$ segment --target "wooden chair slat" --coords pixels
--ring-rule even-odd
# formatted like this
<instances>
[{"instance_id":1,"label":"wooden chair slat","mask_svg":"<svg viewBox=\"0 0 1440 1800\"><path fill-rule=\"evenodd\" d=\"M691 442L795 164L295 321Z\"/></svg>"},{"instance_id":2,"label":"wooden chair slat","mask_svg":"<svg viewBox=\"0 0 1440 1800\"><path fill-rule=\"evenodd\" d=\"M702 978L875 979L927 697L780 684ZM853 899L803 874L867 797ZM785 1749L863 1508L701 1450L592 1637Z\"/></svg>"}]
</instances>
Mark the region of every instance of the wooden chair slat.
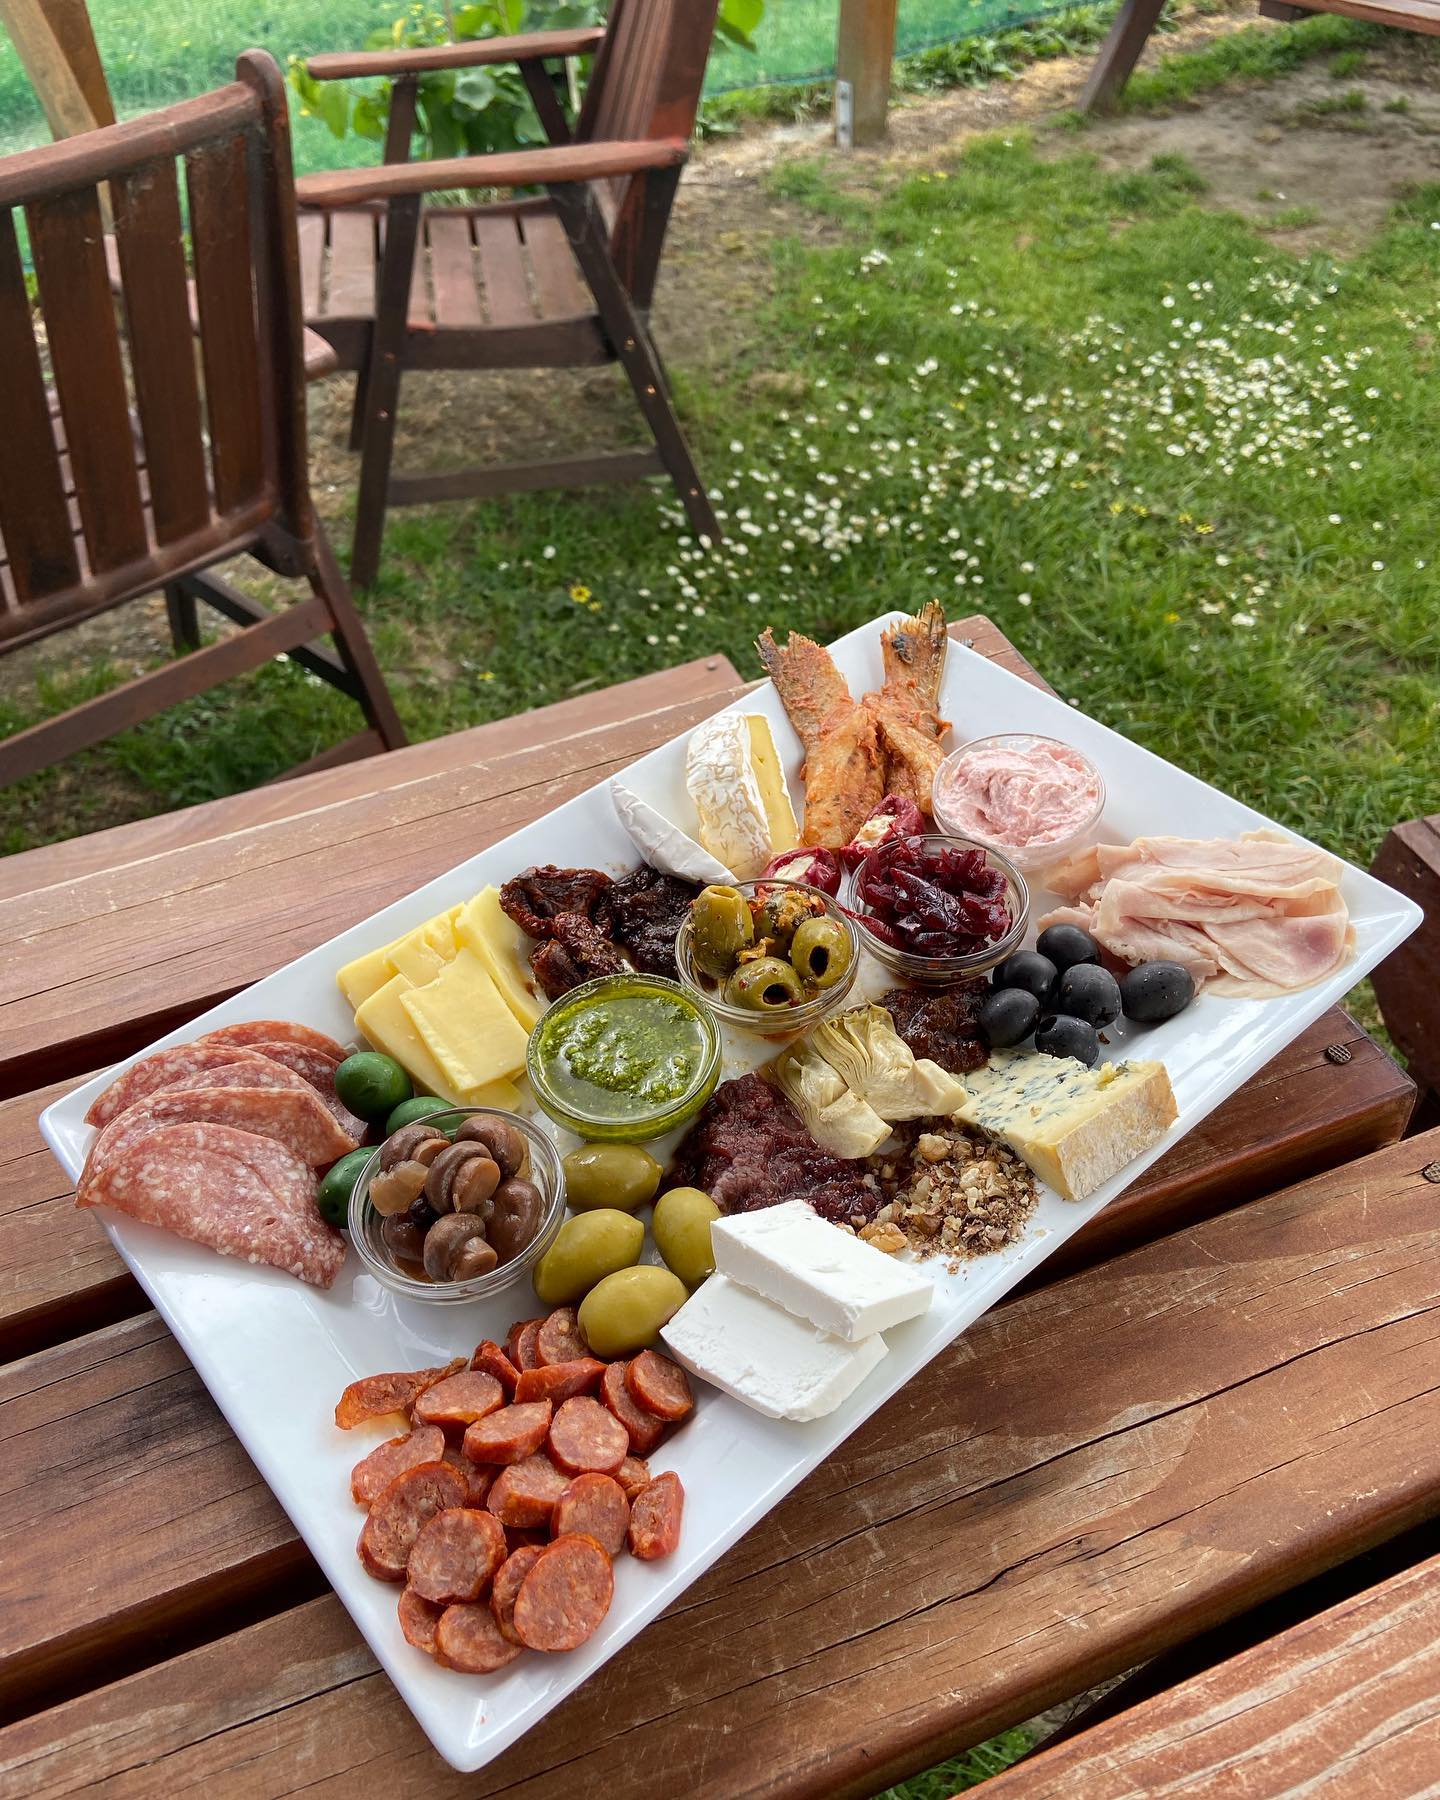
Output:
<instances>
[{"instance_id":1,"label":"wooden chair slat","mask_svg":"<svg viewBox=\"0 0 1440 1800\"><path fill-rule=\"evenodd\" d=\"M527 324L534 319L535 313L528 286L516 222L510 217L480 215L474 218L474 232L488 322L493 327Z\"/></svg>"},{"instance_id":2,"label":"wooden chair slat","mask_svg":"<svg viewBox=\"0 0 1440 1800\"><path fill-rule=\"evenodd\" d=\"M106 272L101 214L95 187L83 187L27 206L32 246L69 457L73 467L91 568L103 569L140 559L148 548L136 473L136 454L113 302Z\"/></svg>"},{"instance_id":3,"label":"wooden chair slat","mask_svg":"<svg viewBox=\"0 0 1440 1800\"><path fill-rule=\"evenodd\" d=\"M437 214L430 215L426 223L436 322L441 327L475 327L482 324L483 316L478 288L474 245L468 220L464 216Z\"/></svg>"},{"instance_id":4,"label":"wooden chair slat","mask_svg":"<svg viewBox=\"0 0 1440 1800\"><path fill-rule=\"evenodd\" d=\"M310 1783L332 1775L388 1793L403 1780L438 1796L632 1792L636 1768L664 1769L675 1790L707 1800L740 1794L862 1796L1071 1694L1078 1674L1097 1681L1433 1515L1440 1502L1440 1400L1430 1352L1440 1314L1432 1273L1440 1232L1423 1166L1440 1146L1433 1134L1268 1198L995 1309L903 1388L661 1618L486 1771L461 1777L440 1765L384 1679L338 1675L333 1656L271 1655L274 1702L217 1721L216 1686L187 1655L0 1733L0 1760L62 1792L81 1742L90 1774L168 1759L167 1784L271 1794L303 1745ZM286 1607L310 1568L282 1514L159 1322L148 1315L10 1367L0 1390L10 1536L27 1548L0 1578L0 1624L12 1703L240 1598ZM72 1553L76 1532L98 1512L105 1520L107 1602L97 1619L93 1571ZM228 1640L242 1684L252 1682L261 1647L244 1632ZM336 1544L352 1542L357 1516L341 1486L334 1493ZM756 1719L784 1719L783 1756ZM715 1645L743 1645L743 1668Z\"/></svg>"},{"instance_id":5,"label":"wooden chair slat","mask_svg":"<svg viewBox=\"0 0 1440 1800\"><path fill-rule=\"evenodd\" d=\"M523 239L530 258L541 316L547 319L591 314L594 310L594 301L585 285L562 225L553 213L528 216L522 223Z\"/></svg>"},{"instance_id":6,"label":"wooden chair slat","mask_svg":"<svg viewBox=\"0 0 1440 1800\"><path fill-rule=\"evenodd\" d=\"M320 312L325 248L325 221L322 215L307 212L300 215L297 224L300 258L302 303L306 318L315 316Z\"/></svg>"},{"instance_id":7,"label":"wooden chair slat","mask_svg":"<svg viewBox=\"0 0 1440 1800\"><path fill-rule=\"evenodd\" d=\"M131 363L149 481L142 486L142 501L151 500L156 540L163 544L197 529L211 516L204 439L195 362L178 190L174 162L165 158L114 181L111 189Z\"/></svg>"},{"instance_id":8,"label":"wooden chair slat","mask_svg":"<svg viewBox=\"0 0 1440 1800\"><path fill-rule=\"evenodd\" d=\"M0 208L0 366L5 370L5 425L0 431L0 534L8 567L5 611L18 611L30 597L66 588L79 579L75 544L58 457L45 455L43 446L52 441L49 404L35 339L12 213Z\"/></svg>"},{"instance_id":9,"label":"wooden chair slat","mask_svg":"<svg viewBox=\"0 0 1440 1800\"><path fill-rule=\"evenodd\" d=\"M329 216L329 266L324 316L370 318L374 316L376 293L377 226L374 214L337 211Z\"/></svg>"},{"instance_id":10,"label":"wooden chair slat","mask_svg":"<svg viewBox=\"0 0 1440 1800\"><path fill-rule=\"evenodd\" d=\"M248 197L250 142L238 134L199 147L186 158L191 232L216 503L220 513L237 512L263 489L266 477L253 286L253 254Z\"/></svg>"}]
</instances>

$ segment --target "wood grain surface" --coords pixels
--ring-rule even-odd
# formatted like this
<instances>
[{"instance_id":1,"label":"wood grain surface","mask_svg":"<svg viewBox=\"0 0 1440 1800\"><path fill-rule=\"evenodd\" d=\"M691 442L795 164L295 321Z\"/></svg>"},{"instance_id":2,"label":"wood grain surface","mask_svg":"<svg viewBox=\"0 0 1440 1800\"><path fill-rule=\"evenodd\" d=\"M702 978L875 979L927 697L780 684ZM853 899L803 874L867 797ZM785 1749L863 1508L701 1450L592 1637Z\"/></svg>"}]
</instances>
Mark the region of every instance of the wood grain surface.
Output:
<instances>
[{"instance_id":1,"label":"wood grain surface","mask_svg":"<svg viewBox=\"0 0 1440 1800\"><path fill-rule=\"evenodd\" d=\"M236 1796L329 1791L525 1797L613 1791L631 1796L866 1795L1440 1511L1440 1218L1423 1169L1440 1147L1417 1138L1025 1296L986 1316L860 1431L617 1659L487 1771L460 1778L441 1765L330 1599L286 1612L0 1731L0 1777L15 1794L160 1793L202 1784ZM278 1510L157 1328L140 1320L16 1368L0 1421L7 1471L7 1540L28 1546L5 1573L1 1614L12 1693L101 1669L136 1612L176 1622L211 1595L270 1580L285 1558ZM89 1479L118 1494L105 1441L133 1446L123 1505L106 1506L105 1600L73 1554ZM347 1496L336 1494L337 1531L354 1527Z\"/></svg>"},{"instance_id":2,"label":"wood grain surface","mask_svg":"<svg viewBox=\"0 0 1440 1800\"><path fill-rule=\"evenodd\" d=\"M1434 1793L1440 1769L1440 1557L1413 1568L1014 1768L986 1787L988 1800L1180 1800L1213 1793L1249 1800L1332 1794L1352 1800L1394 1800Z\"/></svg>"}]
</instances>

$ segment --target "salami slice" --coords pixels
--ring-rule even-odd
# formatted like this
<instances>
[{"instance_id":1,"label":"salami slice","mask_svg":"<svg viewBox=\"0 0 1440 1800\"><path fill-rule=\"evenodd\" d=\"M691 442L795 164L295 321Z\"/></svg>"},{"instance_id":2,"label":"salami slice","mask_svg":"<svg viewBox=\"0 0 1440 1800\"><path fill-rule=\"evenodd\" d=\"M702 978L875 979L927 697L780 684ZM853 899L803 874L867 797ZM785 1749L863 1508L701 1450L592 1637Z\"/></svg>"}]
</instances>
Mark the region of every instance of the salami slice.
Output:
<instances>
[{"instance_id":1,"label":"salami slice","mask_svg":"<svg viewBox=\"0 0 1440 1800\"><path fill-rule=\"evenodd\" d=\"M522 1402L546 1400L556 1406L575 1395L595 1390L605 1372L605 1365L596 1359L584 1357L576 1360L527 1369L519 1375L515 1392L516 1401Z\"/></svg>"},{"instance_id":2,"label":"salami slice","mask_svg":"<svg viewBox=\"0 0 1440 1800\"><path fill-rule=\"evenodd\" d=\"M394 1413L407 1412L423 1390L465 1366L463 1360L448 1365L415 1371L381 1373L365 1377L347 1386L335 1408L335 1423L340 1429L348 1430L369 1419Z\"/></svg>"},{"instance_id":3,"label":"salami slice","mask_svg":"<svg viewBox=\"0 0 1440 1800\"><path fill-rule=\"evenodd\" d=\"M538 1336L544 1320L538 1319L524 1323L515 1341L514 1348L510 1353L512 1362L521 1373L539 1367Z\"/></svg>"},{"instance_id":4,"label":"salami slice","mask_svg":"<svg viewBox=\"0 0 1440 1800\"><path fill-rule=\"evenodd\" d=\"M479 1344L472 1356L470 1366L493 1376L498 1380L508 1397L513 1397L519 1377L519 1372L504 1349L493 1340L486 1339Z\"/></svg>"},{"instance_id":5,"label":"salami slice","mask_svg":"<svg viewBox=\"0 0 1440 1800\"><path fill-rule=\"evenodd\" d=\"M378 1446L356 1464L351 1473L351 1490L354 1500L367 1509L394 1479L409 1468L441 1458L445 1447L443 1433L436 1427L423 1428L388 1440Z\"/></svg>"},{"instance_id":6,"label":"salami slice","mask_svg":"<svg viewBox=\"0 0 1440 1800\"><path fill-rule=\"evenodd\" d=\"M534 1545L519 1548L513 1551L495 1576L490 1597L491 1608L502 1636L511 1643L520 1643L513 1630L514 1605L521 1583L541 1554L542 1546Z\"/></svg>"},{"instance_id":7,"label":"salami slice","mask_svg":"<svg viewBox=\"0 0 1440 1800\"><path fill-rule=\"evenodd\" d=\"M229 1044L251 1048L263 1042L279 1042L299 1044L332 1057L338 1064L350 1054L345 1047L329 1036L306 1026L283 1020L257 1020L240 1022L205 1033L195 1042L203 1044Z\"/></svg>"},{"instance_id":8,"label":"salami slice","mask_svg":"<svg viewBox=\"0 0 1440 1800\"><path fill-rule=\"evenodd\" d=\"M649 1466L644 1460L634 1455L627 1455L614 1478L621 1487L632 1507L638 1495L651 1481Z\"/></svg>"},{"instance_id":9,"label":"salami slice","mask_svg":"<svg viewBox=\"0 0 1440 1800\"><path fill-rule=\"evenodd\" d=\"M565 1401L556 1412L549 1431L548 1448L555 1463L571 1475L592 1471L611 1475L618 1470L630 1448L628 1434L624 1426L594 1398L577 1397Z\"/></svg>"},{"instance_id":10,"label":"salami slice","mask_svg":"<svg viewBox=\"0 0 1440 1800\"><path fill-rule=\"evenodd\" d=\"M522 1581L514 1605L512 1624L515 1637L528 1648L555 1653L573 1650L586 1641L604 1620L613 1596L614 1576L610 1558L599 1544L586 1537L573 1534L557 1538L541 1554Z\"/></svg>"},{"instance_id":11,"label":"salami slice","mask_svg":"<svg viewBox=\"0 0 1440 1800\"><path fill-rule=\"evenodd\" d=\"M236 1049L231 1054L236 1059L219 1066L198 1071L166 1084L159 1092L170 1093L198 1088L280 1088L313 1092L303 1080L291 1070L267 1057Z\"/></svg>"},{"instance_id":12,"label":"salami slice","mask_svg":"<svg viewBox=\"0 0 1440 1800\"><path fill-rule=\"evenodd\" d=\"M341 1061L311 1046L293 1042L262 1040L253 1046L254 1050L303 1079L315 1091L342 1129L358 1143L365 1137L366 1123L348 1110L339 1099L335 1086L335 1072Z\"/></svg>"},{"instance_id":13,"label":"salami slice","mask_svg":"<svg viewBox=\"0 0 1440 1800\"><path fill-rule=\"evenodd\" d=\"M344 1236L323 1221L316 1207L314 1172L276 1141L220 1125L194 1123L162 1127L124 1151L76 1201L82 1205L102 1205L253 1264L267 1264L323 1289L334 1283L347 1254Z\"/></svg>"},{"instance_id":14,"label":"salami slice","mask_svg":"<svg viewBox=\"0 0 1440 1800\"><path fill-rule=\"evenodd\" d=\"M479 1508L484 1506L497 1472L496 1467L477 1463L452 1446L446 1446L441 1454L441 1459L454 1468L464 1477L467 1487L464 1505L469 1508Z\"/></svg>"},{"instance_id":15,"label":"salami slice","mask_svg":"<svg viewBox=\"0 0 1440 1800\"><path fill-rule=\"evenodd\" d=\"M669 1359L651 1350L644 1350L629 1363L625 1373L625 1385L630 1396L641 1408L665 1422L679 1422L693 1410L694 1402L688 1379L683 1369Z\"/></svg>"},{"instance_id":16,"label":"salami slice","mask_svg":"<svg viewBox=\"0 0 1440 1800\"><path fill-rule=\"evenodd\" d=\"M414 1416L422 1422L460 1431L502 1406L505 1397L499 1382L491 1375L466 1368L424 1389L414 1402Z\"/></svg>"},{"instance_id":17,"label":"salami slice","mask_svg":"<svg viewBox=\"0 0 1440 1800\"><path fill-rule=\"evenodd\" d=\"M501 1523L487 1511L455 1507L438 1512L422 1526L410 1550L407 1565L407 1582L421 1597L436 1603L472 1602L481 1599L509 1552Z\"/></svg>"},{"instance_id":18,"label":"salami slice","mask_svg":"<svg viewBox=\"0 0 1440 1800\"><path fill-rule=\"evenodd\" d=\"M464 1454L475 1462L511 1465L535 1455L543 1445L550 1426L553 1410L548 1400L502 1407L477 1421L467 1429L464 1441Z\"/></svg>"},{"instance_id":19,"label":"salami slice","mask_svg":"<svg viewBox=\"0 0 1440 1800\"><path fill-rule=\"evenodd\" d=\"M553 1312L543 1321L536 1339L536 1354L540 1365L553 1365L589 1358L589 1347L579 1329L577 1310L567 1306Z\"/></svg>"},{"instance_id":20,"label":"salami slice","mask_svg":"<svg viewBox=\"0 0 1440 1800\"><path fill-rule=\"evenodd\" d=\"M488 1674L503 1668L521 1654L521 1647L504 1639L488 1603L461 1603L447 1607L440 1618L436 1633L436 1660L446 1667L468 1674Z\"/></svg>"},{"instance_id":21,"label":"salami slice","mask_svg":"<svg viewBox=\"0 0 1440 1800\"><path fill-rule=\"evenodd\" d=\"M552 1515L551 1530L555 1537L576 1532L594 1539L611 1557L618 1556L625 1548L630 1515L630 1503L616 1479L608 1475L588 1473L574 1477L557 1501Z\"/></svg>"},{"instance_id":22,"label":"salami slice","mask_svg":"<svg viewBox=\"0 0 1440 1800\"><path fill-rule=\"evenodd\" d=\"M507 1527L548 1529L555 1504L568 1484L569 1477L563 1473L544 1455L536 1455L502 1469L487 1497L486 1507Z\"/></svg>"},{"instance_id":23,"label":"salami slice","mask_svg":"<svg viewBox=\"0 0 1440 1800\"><path fill-rule=\"evenodd\" d=\"M408 1643L432 1656L436 1653L436 1631L443 1608L424 1599L408 1587L401 1592L397 1607L398 1618L402 1632Z\"/></svg>"},{"instance_id":24,"label":"salami slice","mask_svg":"<svg viewBox=\"0 0 1440 1800\"><path fill-rule=\"evenodd\" d=\"M312 1089L298 1082L295 1087L238 1088L169 1087L147 1097L106 1126L92 1145L81 1181L87 1184L102 1175L112 1157L149 1131L173 1124L209 1123L276 1140L311 1168L326 1166L357 1146L339 1127Z\"/></svg>"},{"instance_id":25,"label":"salami slice","mask_svg":"<svg viewBox=\"0 0 1440 1800\"><path fill-rule=\"evenodd\" d=\"M197 1072L229 1065L252 1056L258 1061L264 1061L257 1054L228 1045L202 1043L171 1045L141 1059L122 1072L91 1104L85 1116L86 1123L102 1128L145 1096Z\"/></svg>"},{"instance_id":26,"label":"salami slice","mask_svg":"<svg viewBox=\"0 0 1440 1800\"><path fill-rule=\"evenodd\" d=\"M630 1394L625 1379L628 1363L616 1362L607 1366L601 1383L600 1396L603 1403L627 1430L631 1451L638 1457L645 1457L656 1448L664 1432L664 1422L638 1406Z\"/></svg>"},{"instance_id":27,"label":"salami slice","mask_svg":"<svg viewBox=\"0 0 1440 1800\"><path fill-rule=\"evenodd\" d=\"M642 1560L654 1560L672 1553L678 1545L683 1511L683 1486L674 1471L666 1471L652 1480L632 1502L627 1544L632 1554Z\"/></svg>"},{"instance_id":28,"label":"salami slice","mask_svg":"<svg viewBox=\"0 0 1440 1800\"><path fill-rule=\"evenodd\" d=\"M362 1528L357 1548L364 1567L379 1580L404 1582L410 1551L422 1527L439 1512L463 1506L465 1483L461 1474L439 1460L412 1468L396 1478L375 1501Z\"/></svg>"}]
</instances>

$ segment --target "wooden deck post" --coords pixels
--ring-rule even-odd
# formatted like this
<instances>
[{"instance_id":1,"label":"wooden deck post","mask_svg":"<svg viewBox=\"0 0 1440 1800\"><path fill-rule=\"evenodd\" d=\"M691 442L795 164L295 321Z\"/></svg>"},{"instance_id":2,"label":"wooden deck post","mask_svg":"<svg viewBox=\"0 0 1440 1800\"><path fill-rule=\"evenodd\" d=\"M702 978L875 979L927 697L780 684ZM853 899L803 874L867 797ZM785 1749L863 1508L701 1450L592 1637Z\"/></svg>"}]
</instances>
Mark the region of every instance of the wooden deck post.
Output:
<instances>
[{"instance_id":1,"label":"wooden deck post","mask_svg":"<svg viewBox=\"0 0 1440 1800\"><path fill-rule=\"evenodd\" d=\"M42 105L53 136L58 139L114 123L114 110L84 0L0 0L0 17Z\"/></svg>"},{"instance_id":2,"label":"wooden deck post","mask_svg":"<svg viewBox=\"0 0 1440 1800\"><path fill-rule=\"evenodd\" d=\"M1092 67L1079 103L1081 113L1103 112L1111 107L1124 87L1160 15L1165 0L1124 0Z\"/></svg>"},{"instance_id":3,"label":"wooden deck post","mask_svg":"<svg viewBox=\"0 0 1440 1800\"><path fill-rule=\"evenodd\" d=\"M896 40L897 0L840 0L836 63L835 129L837 142L843 149L881 142L886 134L886 121Z\"/></svg>"}]
</instances>

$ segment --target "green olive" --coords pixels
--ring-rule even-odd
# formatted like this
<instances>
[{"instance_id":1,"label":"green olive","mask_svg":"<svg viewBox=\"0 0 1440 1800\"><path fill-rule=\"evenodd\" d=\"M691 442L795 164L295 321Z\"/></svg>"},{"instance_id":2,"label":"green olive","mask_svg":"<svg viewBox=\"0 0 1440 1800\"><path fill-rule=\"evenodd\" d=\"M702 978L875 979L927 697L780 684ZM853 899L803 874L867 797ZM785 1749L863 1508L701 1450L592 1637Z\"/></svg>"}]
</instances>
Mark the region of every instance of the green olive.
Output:
<instances>
[{"instance_id":1,"label":"green olive","mask_svg":"<svg viewBox=\"0 0 1440 1800\"><path fill-rule=\"evenodd\" d=\"M755 928L757 937L769 940L773 951L778 956L787 956L796 931L804 921L824 914L824 903L816 896L793 889L771 889L755 911Z\"/></svg>"},{"instance_id":2,"label":"green olive","mask_svg":"<svg viewBox=\"0 0 1440 1800\"><path fill-rule=\"evenodd\" d=\"M655 1195L662 1173L662 1165L642 1148L633 1144L588 1144L567 1154L563 1161L568 1204L578 1213L600 1208L615 1208L631 1214Z\"/></svg>"},{"instance_id":3,"label":"green olive","mask_svg":"<svg viewBox=\"0 0 1440 1800\"><path fill-rule=\"evenodd\" d=\"M715 1269L710 1228L713 1221L720 1216L720 1209L708 1195L696 1188L675 1188L664 1193L656 1202L652 1219L652 1230L656 1246L669 1269L691 1289L699 1286Z\"/></svg>"},{"instance_id":4,"label":"green olive","mask_svg":"<svg viewBox=\"0 0 1440 1800\"><path fill-rule=\"evenodd\" d=\"M756 935L749 903L734 886L712 885L703 889L692 904L691 915L693 955L696 966L703 972L717 979L723 978L734 968L739 952L752 944Z\"/></svg>"},{"instance_id":5,"label":"green olive","mask_svg":"<svg viewBox=\"0 0 1440 1800\"><path fill-rule=\"evenodd\" d=\"M553 1243L535 1267L533 1278L535 1293L542 1304L553 1307L579 1302L596 1284L617 1271L627 1270L638 1261L644 1242L644 1225L637 1219L616 1209L597 1209L569 1218L562 1226Z\"/></svg>"},{"instance_id":6,"label":"green olive","mask_svg":"<svg viewBox=\"0 0 1440 1800\"><path fill-rule=\"evenodd\" d=\"M604 1360L633 1355L653 1342L661 1326L683 1305L689 1294L683 1282L669 1270L643 1264L608 1275L589 1291L579 1308L579 1327L593 1355Z\"/></svg>"},{"instance_id":7,"label":"green olive","mask_svg":"<svg viewBox=\"0 0 1440 1800\"><path fill-rule=\"evenodd\" d=\"M853 960L853 949L849 934L840 920L825 915L807 920L795 932L790 951L790 960L803 983L810 987L825 990L837 984L848 971Z\"/></svg>"},{"instance_id":8,"label":"green olive","mask_svg":"<svg viewBox=\"0 0 1440 1800\"><path fill-rule=\"evenodd\" d=\"M803 994L799 977L790 963L778 957L764 957L739 965L725 983L723 998L728 1005L756 1013L781 1011L801 1002Z\"/></svg>"}]
</instances>

